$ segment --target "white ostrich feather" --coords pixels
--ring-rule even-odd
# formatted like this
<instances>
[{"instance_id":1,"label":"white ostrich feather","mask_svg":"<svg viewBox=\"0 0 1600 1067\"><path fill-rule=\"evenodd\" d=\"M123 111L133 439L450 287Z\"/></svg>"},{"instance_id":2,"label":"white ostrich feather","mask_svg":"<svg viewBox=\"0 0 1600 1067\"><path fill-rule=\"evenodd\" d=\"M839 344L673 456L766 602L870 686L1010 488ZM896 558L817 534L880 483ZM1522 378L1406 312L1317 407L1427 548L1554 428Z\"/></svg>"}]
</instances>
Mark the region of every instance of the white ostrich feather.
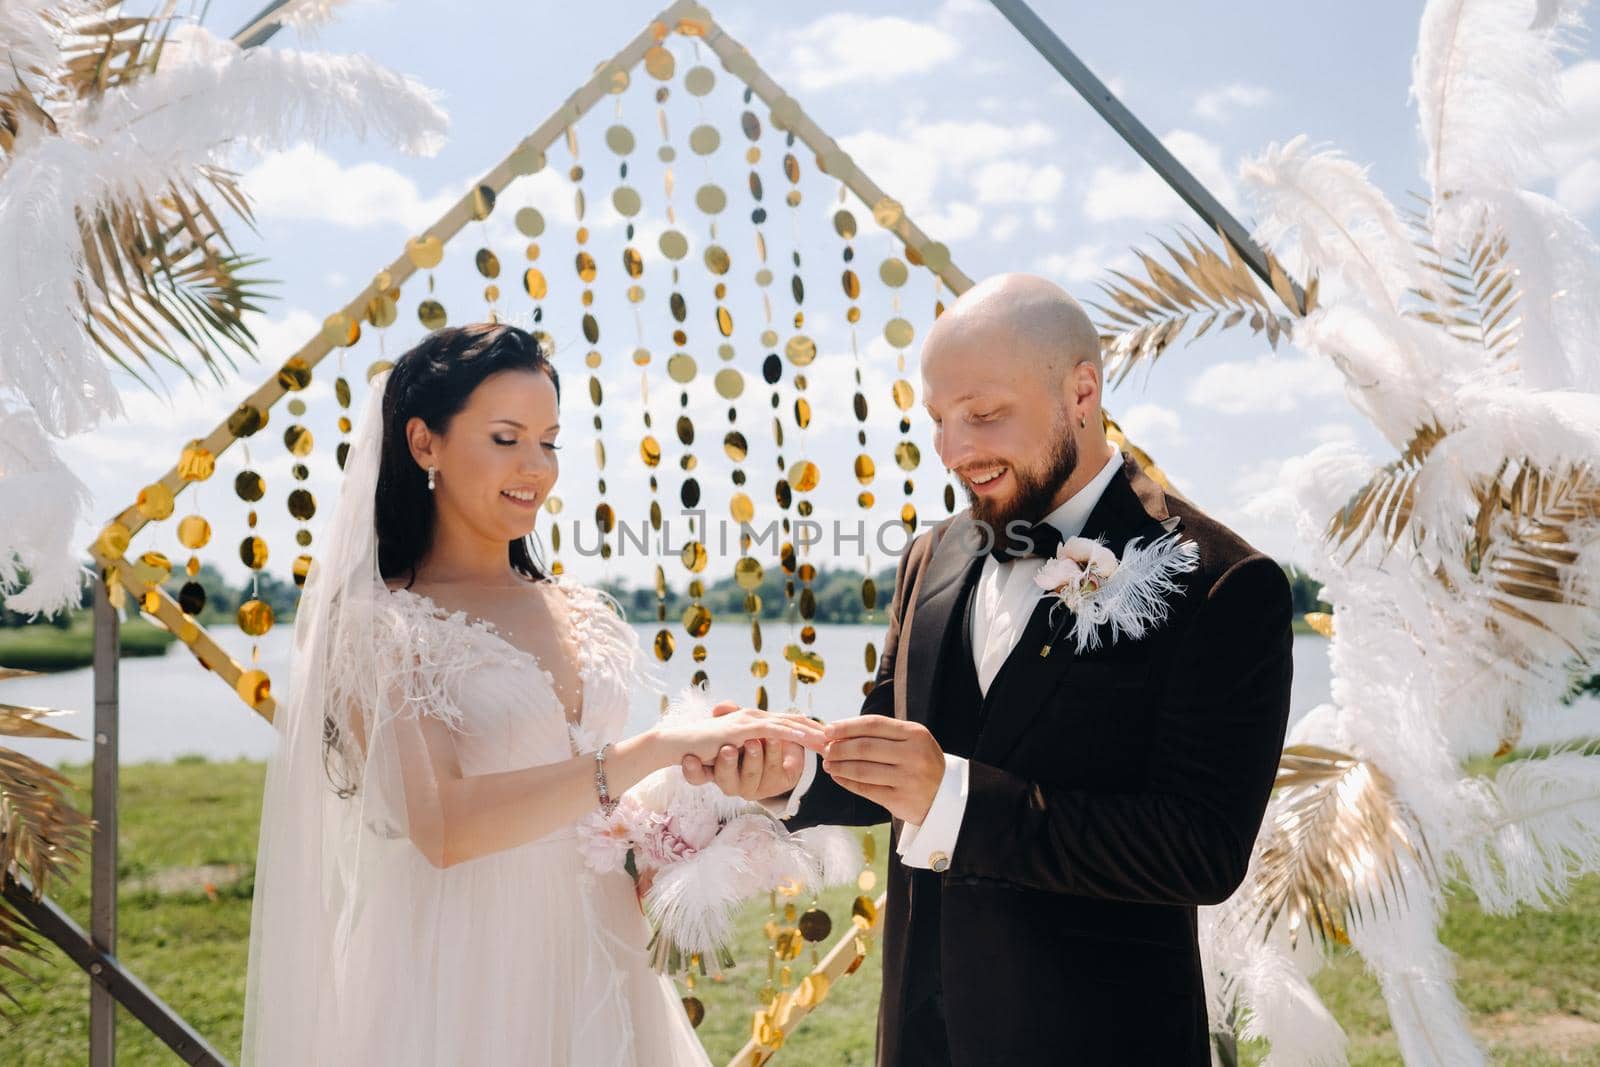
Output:
<instances>
[{"instance_id":1,"label":"white ostrich feather","mask_svg":"<svg viewBox=\"0 0 1600 1067\"><path fill-rule=\"evenodd\" d=\"M201 167L229 164L231 146L279 147L340 132L379 136L411 152L433 152L441 142L445 121L431 91L362 57L333 56L274 48L245 51L193 25L171 32L156 71L90 98L48 99L56 133L23 116L12 150L0 164L0 382L30 410L39 430L56 438L80 433L123 410L105 360L86 331L80 293L92 286L83 258L79 223L111 208L152 198L171 185L203 185ZM52 459L0 474L4 493L20 496L27 485L48 505L10 510L0 539L25 552L35 588L7 600L20 610L40 610L75 600L77 562L70 533L86 502L81 485ZM47 5L21 0L0 8L0 29L16 75L45 78L59 61L61 22L83 11L76 4ZM42 482L51 482L62 491L42 492Z\"/></svg>"},{"instance_id":2,"label":"white ostrich feather","mask_svg":"<svg viewBox=\"0 0 1600 1067\"><path fill-rule=\"evenodd\" d=\"M278 11L275 16L285 24L292 26L303 36L313 36L314 32L331 23L337 18L339 9L345 6L350 0L293 0Z\"/></svg>"},{"instance_id":3,"label":"white ostrich feather","mask_svg":"<svg viewBox=\"0 0 1600 1067\"><path fill-rule=\"evenodd\" d=\"M1434 932L1438 917L1436 895L1420 878L1413 875L1406 880L1406 907L1378 916L1349 930L1351 940L1380 984L1404 1062L1410 1067L1477 1067L1486 1061L1470 1034L1466 1013L1452 991L1454 968L1451 953L1439 943Z\"/></svg>"},{"instance_id":4,"label":"white ostrich feather","mask_svg":"<svg viewBox=\"0 0 1600 1067\"><path fill-rule=\"evenodd\" d=\"M1056 559L1047 560L1034 581L1045 589L1040 598L1058 597L1058 603L1051 607L1052 618L1060 607L1071 607L1074 615L1070 633L1077 653L1100 648L1108 630L1111 644L1124 638L1138 640L1167 617L1170 599L1184 593L1177 577L1198 567L1198 545L1171 533L1140 546L1138 537L1128 542L1115 569L1096 591L1086 594L1058 593L1055 586L1060 579L1057 568L1076 569L1063 554L1070 548L1071 541L1058 548ZM1095 541L1103 550L1103 542Z\"/></svg>"},{"instance_id":5,"label":"white ostrich feather","mask_svg":"<svg viewBox=\"0 0 1600 1067\"><path fill-rule=\"evenodd\" d=\"M174 181L197 184L199 167L230 162L229 147L240 142L258 150L343 131L382 137L409 151L432 151L440 144L445 120L430 91L365 59L276 49L241 50L193 25L173 30L155 72L55 113L56 135L25 123L0 180L0 380L20 392L50 434L79 433L121 409L104 361L85 331L77 292L89 283L82 257L78 220L105 208L154 196Z\"/></svg>"},{"instance_id":6,"label":"white ostrich feather","mask_svg":"<svg viewBox=\"0 0 1600 1067\"><path fill-rule=\"evenodd\" d=\"M1600 869L1600 756L1577 748L1540 758L1517 760L1502 766L1492 780L1481 784L1486 794L1482 822L1477 834L1461 843L1452 855L1488 912L1505 913L1525 904L1543 908L1566 897L1573 879Z\"/></svg>"},{"instance_id":7,"label":"white ostrich feather","mask_svg":"<svg viewBox=\"0 0 1600 1067\"><path fill-rule=\"evenodd\" d=\"M1387 309L1350 302L1324 306L1295 326L1293 342L1306 351L1327 358L1344 375L1351 400L1395 448L1404 448L1420 426L1446 420L1451 410L1453 389L1479 368L1479 356L1462 343L1427 324Z\"/></svg>"},{"instance_id":8,"label":"white ostrich feather","mask_svg":"<svg viewBox=\"0 0 1600 1067\"><path fill-rule=\"evenodd\" d=\"M1419 269L1408 230L1361 169L1298 138L1243 168L1262 205L1260 234L1280 259L1294 255L1342 283L1323 287L1321 308L1295 324L1292 341L1338 366L1350 400L1407 459L1393 467L1336 444L1283 464L1278 489L1252 503L1254 513L1292 519L1324 598L1334 606L1331 700L1298 722L1289 739L1346 753L1382 769L1442 870L1426 874L1405 858L1399 906L1349 924L1349 938L1379 981L1408 1067L1482 1064L1452 987L1453 965L1436 936L1444 874L1463 876L1490 910L1547 905L1567 893L1573 879L1600 866L1600 754L1571 749L1506 764L1492 780L1466 775L1462 760L1515 745L1593 736L1593 720L1560 704L1576 669L1588 673L1600 659L1600 517L1586 515L1569 494L1550 527L1520 531L1512 507L1479 508L1479 491L1527 470L1559 480L1600 453L1600 250L1579 222L1549 199L1518 187L1536 172L1542 139L1560 108L1556 71L1582 3L1533 0L1429 0L1413 71L1434 205L1425 228L1447 263L1491 241L1488 260L1517 291L1463 297L1462 334L1485 303L1506 335L1493 348L1424 319L1410 290L1438 291L1438 277ZM1330 1053L1337 1041L1273 943L1231 941L1223 918L1207 916L1212 994L1247 1007L1246 1033L1267 1037L1288 1063ZM1366 515L1351 514L1332 537L1329 523L1369 484L1382 493Z\"/></svg>"},{"instance_id":9,"label":"white ostrich feather","mask_svg":"<svg viewBox=\"0 0 1600 1067\"><path fill-rule=\"evenodd\" d=\"M1337 1067L1346 1063L1348 1037L1318 996L1307 977L1283 945L1272 941L1253 950L1236 983L1242 1005L1247 1009L1239 1036L1247 1040L1263 1038L1271 1043L1262 1067Z\"/></svg>"},{"instance_id":10,"label":"white ostrich feather","mask_svg":"<svg viewBox=\"0 0 1600 1067\"><path fill-rule=\"evenodd\" d=\"M1485 193L1476 198L1480 213L1461 213L1463 230L1468 223L1503 234L1508 244L1507 259L1516 266L1518 342L1512 359L1519 382L1533 389L1579 389L1591 392L1600 391L1600 363L1593 340L1600 335L1600 247L1578 219L1551 198L1528 190L1508 190L1498 194Z\"/></svg>"},{"instance_id":11,"label":"white ostrich feather","mask_svg":"<svg viewBox=\"0 0 1600 1067\"><path fill-rule=\"evenodd\" d=\"M831 887L855 882L861 870L863 855L859 840L848 830L839 827L816 826L792 832L790 836L814 862L814 873L811 883L814 887Z\"/></svg>"},{"instance_id":12,"label":"white ostrich feather","mask_svg":"<svg viewBox=\"0 0 1600 1067\"><path fill-rule=\"evenodd\" d=\"M838 828L818 827L791 834L764 808L737 797L727 797L715 784L689 785L678 766L660 769L627 791L626 796L651 811L667 814L710 810L724 825L707 846L657 869L643 903L660 936L684 952L715 958L731 937L733 919L745 901L789 883L805 893L854 880L863 859L860 847L852 835ZM666 721L691 721L711 718L712 704L706 684L683 687L662 715Z\"/></svg>"},{"instance_id":13,"label":"white ostrich feather","mask_svg":"<svg viewBox=\"0 0 1600 1067\"><path fill-rule=\"evenodd\" d=\"M1502 190L1522 185L1543 163L1543 143L1559 110L1557 83L1561 54L1570 48L1572 29L1583 3L1541 3L1536 0L1434 0L1424 8L1413 66L1413 92L1427 156L1424 173L1436 203L1481 189Z\"/></svg>"},{"instance_id":14,"label":"white ostrich feather","mask_svg":"<svg viewBox=\"0 0 1600 1067\"><path fill-rule=\"evenodd\" d=\"M63 531L72 531L93 501L88 489L58 456L52 442L29 411L0 407L0 514L6 517L0 524L0 592L8 592L5 607L23 614L49 614L78 605L85 574L72 552L63 550ZM28 571L28 584L19 591L14 591L21 581L20 568Z\"/></svg>"},{"instance_id":15,"label":"white ostrich feather","mask_svg":"<svg viewBox=\"0 0 1600 1067\"><path fill-rule=\"evenodd\" d=\"M90 12L88 3L59 0L5 0L0 6L0 75L0 95L6 95L20 88L36 89L62 66L62 48L68 25Z\"/></svg>"},{"instance_id":16,"label":"white ostrich feather","mask_svg":"<svg viewBox=\"0 0 1600 1067\"><path fill-rule=\"evenodd\" d=\"M1240 179L1253 198L1262 218L1254 235L1288 263L1305 266L1323 276L1339 277L1375 308L1397 311L1404 293L1427 282L1418 263L1409 233L1391 203L1367 177L1367 170L1332 150L1313 151L1308 138L1302 134L1281 145L1273 143L1259 156L1240 165Z\"/></svg>"},{"instance_id":17,"label":"white ostrich feather","mask_svg":"<svg viewBox=\"0 0 1600 1067\"><path fill-rule=\"evenodd\" d=\"M659 868L644 899L647 915L661 933L686 951L715 958L719 946L725 946L730 938L734 916L745 900L755 894L752 852L735 844L731 823L713 842L687 859ZM759 816L743 816L739 819L755 819Z\"/></svg>"}]
</instances>

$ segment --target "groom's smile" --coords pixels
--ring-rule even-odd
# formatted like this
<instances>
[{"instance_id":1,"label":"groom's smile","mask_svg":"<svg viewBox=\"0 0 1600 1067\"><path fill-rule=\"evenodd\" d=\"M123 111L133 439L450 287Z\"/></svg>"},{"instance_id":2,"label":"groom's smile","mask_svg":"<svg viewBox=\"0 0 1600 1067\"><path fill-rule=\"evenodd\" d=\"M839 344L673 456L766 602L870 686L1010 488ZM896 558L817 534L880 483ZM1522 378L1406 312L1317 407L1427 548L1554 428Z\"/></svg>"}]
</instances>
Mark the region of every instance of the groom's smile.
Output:
<instances>
[{"instance_id":1,"label":"groom's smile","mask_svg":"<svg viewBox=\"0 0 1600 1067\"><path fill-rule=\"evenodd\" d=\"M967 473L962 476L972 491L981 495L986 495L999 492L1004 489L1004 477L1009 471L1009 467L998 467L975 473Z\"/></svg>"}]
</instances>

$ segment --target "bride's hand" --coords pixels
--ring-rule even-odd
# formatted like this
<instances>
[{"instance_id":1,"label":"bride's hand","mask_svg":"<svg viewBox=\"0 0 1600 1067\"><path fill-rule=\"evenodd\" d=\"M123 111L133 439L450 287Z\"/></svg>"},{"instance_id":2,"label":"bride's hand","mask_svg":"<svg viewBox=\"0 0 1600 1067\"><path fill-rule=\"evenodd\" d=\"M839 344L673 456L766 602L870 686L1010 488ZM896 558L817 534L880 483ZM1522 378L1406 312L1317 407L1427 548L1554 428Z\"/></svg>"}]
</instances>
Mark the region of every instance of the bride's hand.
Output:
<instances>
[{"instance_id":1,"label":"bride's hand","mask_svg":"<svg viewBox=\"0 0 1600 1067\"><path fill-rule=\"evenodd\" d=\"M699 785L714 781L726 795L755 800L784 796L796 788L806 765L803 747L791 742L747 742L741 750L738 746L724 745L714 762L687 756L682 761L682 772L690 784ZM725 716L741 709L737 703L725 700L714 707L712 716Z\"/></svg>"},{"instance_id":2,"label":"bride's hand","mask_svg":"<svg viewBox=\"0 0 1600 1067\"><path fill-rule=\"evenodd\" d=\"M795 716L771 716L754 709L741 709L709 719L683 722L665 722L651 728L661 752L661 762L667 765L682 764L687 757L694 757L704 764L711 764L724 745L737 748L748 741L759 740L789 741L820 753L826 741L822 727L811 720Z\"/></svg>"}]
</instances>

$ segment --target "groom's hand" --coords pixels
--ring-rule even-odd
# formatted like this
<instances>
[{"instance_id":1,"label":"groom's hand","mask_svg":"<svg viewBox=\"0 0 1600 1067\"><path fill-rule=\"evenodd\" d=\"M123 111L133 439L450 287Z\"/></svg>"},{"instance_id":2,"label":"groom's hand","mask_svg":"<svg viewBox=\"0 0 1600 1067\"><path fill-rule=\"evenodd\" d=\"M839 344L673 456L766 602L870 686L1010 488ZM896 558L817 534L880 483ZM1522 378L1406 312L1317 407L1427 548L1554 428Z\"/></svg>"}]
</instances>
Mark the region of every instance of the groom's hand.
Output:
<instances>
[{"instance_id":1,"label":"groom's hand","mask_svg":"<svg viewBox=\"0 0 1600 1067\"><path fill-rule=\"evenodd\" d=\"M805 765L805 748L799 744L786 741L749 741L742 749L732 745L723 745L714 761L709 766L694 756L686 756L682 763L683 772L689 784L700 785L713 780L725 794L751 800L760 800L783 795L795 789ZM712 714L719 717L741 709L736 702L722 701L712 709Z\"/></svg>"},{"instance_id":2,"label":"groom's hand","mask_svg":"<svg viewBox=\"0 0 1600 1067\"><path fill-rule=\"evenodd\" d=\"M920 826L926 818L947 769L943 751L926 727L919 723L875 714L864 714L827 724L824 729L828 742L824 750L822 768L842 787L882 806L901 821Z\"/></svg>"}]
</instances>

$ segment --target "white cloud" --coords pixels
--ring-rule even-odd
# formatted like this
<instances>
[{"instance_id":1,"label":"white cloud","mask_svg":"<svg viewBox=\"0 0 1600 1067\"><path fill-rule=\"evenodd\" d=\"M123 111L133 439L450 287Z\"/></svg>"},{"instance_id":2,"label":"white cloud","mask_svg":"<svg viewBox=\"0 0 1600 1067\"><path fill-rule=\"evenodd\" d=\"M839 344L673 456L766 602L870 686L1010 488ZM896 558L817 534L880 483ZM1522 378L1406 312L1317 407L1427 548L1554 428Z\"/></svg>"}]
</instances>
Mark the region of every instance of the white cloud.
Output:
<instances>
[{"instance_id":1,"label":"white cloud","mask_svg":"<svg viewBox=\"0 0 1600 1067\"><path fill-rule=\"evenodd\" d=\"M390 166L369 162L344 165L308 144L268 154L244 175L243 186L252 199L256 213L263 218L317 221L355 228L391 225L417 231L435 222L462 194L457 190L422 196L413 180Z\"/></svg>"},{"instance_id":2,"label":"white cloud","mask_svg":"<svg viewBox=\"0 0 1600 1067\"><path fill-rule=\"evenodd\" d=\"M1356 428L1348 423L1338 422L1327 422L1310 427L1309 434L1313 441L1320 445L1333 442L1356 442L1359 438L1359 434Z\"/></svg>"},{"instance_id":3,"label":"white cloud","mask_svg":"<svg viewBox=\"0 0 1600 1067\"><path fill-rule=\"evenodd\" d=\"M909 208L932 208L933 191L942 177L960 178L979 165L993 160L1013 158L1018 154L1050 143L1055 136L1050 128L1035 120L1019 126L983 121L912 121L903 122L895 134L870 129L842 137L839 143L863 171Z\"/></svg>"},{"instance_id":4,"label":"white cloud","mask_svg":"<svg viewBox=\"0 0 1600 1067\"><path fill-rule=\"evenodd\" d=\"M1555 198L1564 207L1575 215L1584 216L1600 207L1600 158L1592 158L1580 162L1557 179Z\"/></svg>"},{"instance_id":5,"label":"white cloud","mask_svg":"<svg viewBox=\"0 0 1600 1067\"><path fill-rule=\"evenodd\" d=\"M1570 211L1578 215L1585 215L1600 207L1600 60L1589 59L1565 67L1560 76L1560 88L1567 112L1554 126L1543 145L1555 181L1555 198Z\"/></svg>"},{"instance_id":6,"label":"white cloud","mask_svg":"<svg viewBox=\"0 0 1600 1067\"><path fill-rule=\"evenodd\" d=\"M1112 411L1111 415L1116 420L1130 440L1140 445L1156 447L1181 443L1184 439L1179 413L1169 408L1155 403L1146 402L1133 405L1121 412Z\"/></svg>"},{"instance_id":7,"label":"white cloud","mask_svg":"<svg viewBox=\"0 0 1600 1067\"><path fill-rule=\"evenodd\" d=\"M1233 83L1201 94L1195 101L1192 110L1197 117L1212 122L1224 122L1238 111L1262 107L1274 99L1272 92L1265 87L1240 83Z\"/></svg>"},{"instance_id":8,"label":"white cloud","mask_svg":"<svg viewBox=\"0 0 1600 1067\"><path fill-rule=\"evenodd\" d=\"M1091 221L1100 222L1129 219L1149 222L1183 217L1191 211L1152 168L1141 161L1132 166L1100 166L1091 173L1083 211ZM1220 147L1201 135L1186 130L1174 130L1162 138L1162 142L1195 177L1225 205L1232 206L1236 200L1236 187L1229 170L1224 164Z\"/></svg>"},{"instance_id":9,"label":"white cloud","mask_svg":"<svg viewBox=\"0 0 1600 1067\"><path fill-rule=\"evenodd\" d=\"M948 245L971 237L978 233L982 222L982 214L970 204L959 202L949 202L944 211L934 210L912 211L912 218L931 237Z\"/></svg>"},{"instance_id":10,"label":"white cloud","mask_svg":"<svg viewBox=\"0 0 1600 1067\"><path fill-rule=\"evenodd\" d=\"M1285 461L1277 458L1269 458L1254 461L1247 464L1233 476L1230 488L1247 511L1254 498L1277 487L1280 483Z\"/></svg>"},{"instance_id":11,"label":"white cloud","mask_svg":"<svg viewBox=\"0 0 1600 1067\"><path fill-rule=\"evenodd\" d=\"M936 25L893 16L871 16L835 12L780 36L772 54L783 56L781 84L791 84L802 90L818 90L840 85L882 83L933 69L960 54L960 41L955 35Z\"/></svg>"},{"instance_id":12,"label":"white cloud","mask_svg":"<svg viewBox=\"0 0 1600 1067\"><path fill-rule=\"evenodd\" d=\"M1052 143L1055 132L1039 121L1016 125L984 121L912 120L903 121L895 133L866 130L840 138L840 145L869 177L905 206L913 221L939 240L950 243L978 233L983 216L967 196L982 196L975 177L988 165L1015 159L1018 154ZM970 195L951 195L950 186L972 176L975 188Z\"/></svg>"},{"instance_id":13,"label":"white cloud","mask_svg":"<svg viewBox=\"0 0 1600 1067\"><path fill-rule=\"evenodd\" d=\"M1086 244L1073 247L1061 252L1048 253L1035 261L1035 269L1058 280L1077 285L1095 280L1111 268L1126 269L1134 265L1134 258L1127 251L1113 252L1105 244Z\"/></svg>"},{"instance_id":14,"label":"white cloud","mask_svg":"<svg viewBox=\"0 0 1600 1067\"><path fill-rule=\"evenodd\" d=\"M1296 409L1306 398L1338 396L1342 394L1343 378L1327 361L1303 355L1277 356L1266 354L1252 360L1216 363L1205 368L1190 385L1186 398L1190 403L1226 414L1289 412Z\"/></svg>"},{"instance_id":15,"label":"white cloud","mask_svg":"<svg viewBox=\"0 0 1600 1067\"><path fill-rule=\"evenodd\" d=\"M1065 173L1055 164L1033 165L1013 158L983 164L974 176L974 185L979 203L1010 203L1047 204L1056 201L1064 185Z\"/></svg>"}]
</instances>

